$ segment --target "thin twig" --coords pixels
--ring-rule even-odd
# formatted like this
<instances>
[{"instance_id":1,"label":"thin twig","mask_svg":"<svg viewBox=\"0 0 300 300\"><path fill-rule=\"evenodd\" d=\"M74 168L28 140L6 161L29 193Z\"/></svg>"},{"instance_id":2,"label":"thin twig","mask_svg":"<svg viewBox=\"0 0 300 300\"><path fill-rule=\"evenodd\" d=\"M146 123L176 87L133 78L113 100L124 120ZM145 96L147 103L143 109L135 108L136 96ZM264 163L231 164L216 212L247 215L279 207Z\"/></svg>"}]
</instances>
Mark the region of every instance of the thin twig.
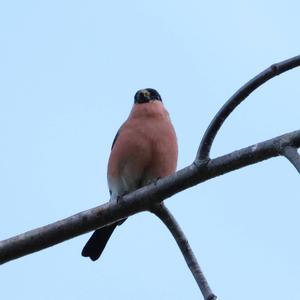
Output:
<instances>
[{"instance_id":1,"label":"thin twig","mask_svg":"<svg viewBox=\"0 0 300 300\"><path fill-rule=\"evenodd\" d=\"M184 233L175 218L163 203L161 203L153 206L151 210L167 227L173 236L177 243L184 257L186 262L196 281L202 293L205 300L213 300L217 298L213 293L209 286L209 285L200 267L194 254Z\"/></svg>"},{"instance_id":2,"label":"thin twig","mask_svg":"<svg viewBox=\"0 0 300 300\"><path fill-rule=\"evenodd\" d=\"M200 183L215 177L264 160L281 155L283 147L290 145L294 147L300 147L300 130L298 130L248 147L211 160L206 164L199 164L194 163L170 176L158 180L155 184L151 184L144 187L124 196L118 203L107 203L56 222L24 233L0 242L0 264L46 248L59 243L125 218L139 212L148 210L154 203L162 201L181 191Z\"/></svg>"},{"instance_id":3,"label":"thin twig","mask_svg":"<svg viewBox=\"0 0 300 300\"><path fill-rule=\"evenodd\" d=\"M259 74L249 81L243 86L233 95L229 99L222 107L215 116L208 127L201 141L196 157L196 161L207 161L209 157L211 147L216 135L224 122L231 112L256 89L272 78L280 74L296 67L300 66L300 55L278 63L274 64Z\"/></svg>"},{"instance_id":4,"label":"thin twig","mask_svg":"<svg viewBox=\"0 0 300 300\"><path fill-rule=\"evenodd\" d=\"M282 152L285 157L290 161L299 173L300 173L300 156L297 151L297 148L290 146L285 146Z\"/></svg>"}]
</instances>

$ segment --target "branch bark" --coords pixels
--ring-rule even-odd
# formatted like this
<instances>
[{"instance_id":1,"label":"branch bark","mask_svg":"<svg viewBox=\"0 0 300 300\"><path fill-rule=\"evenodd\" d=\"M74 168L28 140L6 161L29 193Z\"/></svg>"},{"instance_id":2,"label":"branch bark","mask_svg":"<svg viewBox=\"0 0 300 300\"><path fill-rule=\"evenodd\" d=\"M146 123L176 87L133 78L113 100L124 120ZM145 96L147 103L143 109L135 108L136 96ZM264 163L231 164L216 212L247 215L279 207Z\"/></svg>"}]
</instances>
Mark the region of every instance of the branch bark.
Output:
<instances>
[{"instance_id":1,"label":"branch bark","mask_svg":"<svg viewBox=\"0 0 300 300\"><path fill-rule=\"evenodd\" d=\"M296 169L300 175L300 156L297 151L297 148L290 146L286 146L288 147L284 147L283 151L283 155L287 158Z\"/></svg>"},{"instance_id":2,"label":"branch bark","mask_svg":"<svg viewBox=\"0 0 300 300\"><path fill-rule=\"evenodd\" d=\"M169 230L173 236L183 255L187 264L195 279L200 289L205 300L214 300L218 297L215 296L210 288L208 283L201 269L185 235L174 217L164 204L165 203L161 203L153 206L152 211L166 226Z\"/></svg>"},{"instance_id":3,"label":"branch bark","mask_svg":"<svg viewBox=\"0 0 300 300\"><path fill-rule=\"evenodd\" d=\"M229 172L276 156L283 155L291 162L300 174L300 157L296 149L300 147L300 130L289 133L267 141L259 143L211 160L209 156L213 141L222 125L231 112L256 89L267 81L276 76L300 65L300 55L273 65L256 76L242 87L226 102L213 119L202 138L194 163L171 176L167 177L124 196L119 202L110 202L59 221L24 233L0 242L0 264L46 248L92 230L105 226L145 210L151 211L157 215L169 229L176 241L203 295L206 300L213 300L217 298L212 292L206 280L183 232L173 216L161 201L183 190L215 177Z\"/></svg>"},{"instance_id":4,"label":"branch bark","mask_svg":"<svg viewBox=\"0 0 300 300\"><path fill-rule=\"evenodd\" d=\"M159 203L177 193L188 188L205 181L240 168L277 156L282 155L284 147L290 146L296 148L300 148L300 130L298 130L242 149L202 163L196 162L170 176L161 179L153 183L124 196L118 203L106 203L97 207L81 212L70 217L36 229L24 233L0 242L0 264L49 247L88 232L107 225L142 211L150 210L155 203Z\"/></svg>"},{"instance_id":5,"label":"branch bark","mask_svg":"<svg viewBox=\"0 0 300 300\"><path fill-rule=\"evenodd\" d=\"M215 116L208 127L202 139L196 156L196 160L207 160L209 157L211 147L214 140L219 130L224 122L234 109L243 101L255 90L262 85L267 81L283 73L296 67L300 66L300 55L272 65L268 68L263 71L253 78L244 85L233 95L229 99L221 108Z\"/></svg>"}]
</instances>

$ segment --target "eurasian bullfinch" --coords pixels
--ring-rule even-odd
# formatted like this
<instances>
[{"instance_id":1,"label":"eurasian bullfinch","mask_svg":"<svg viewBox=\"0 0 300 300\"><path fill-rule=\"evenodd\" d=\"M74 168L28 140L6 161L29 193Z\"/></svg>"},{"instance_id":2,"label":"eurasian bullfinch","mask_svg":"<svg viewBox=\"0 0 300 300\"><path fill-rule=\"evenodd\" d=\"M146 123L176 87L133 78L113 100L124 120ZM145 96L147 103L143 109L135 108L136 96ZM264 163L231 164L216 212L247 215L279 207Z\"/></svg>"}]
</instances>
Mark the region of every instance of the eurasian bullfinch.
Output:
<instances>
[{"instance_id":1,"label":"eurasian bullfinch","mask_svg":"<svg viewBox=\"0 0 300 300\"><path fill-rule=\"evenodd\" d=\"M175 172L177 163L178 149L176 135L167 111L164 107L161 97L157 91L153 89L148 88L139 91L135 94L133 107L128 118L119 130L113 142L108 165L107 177L111 201L116 201L125 194L133 191L161 177L167 176ZM86 244L82 251L82 255L94 261L99 258L116 226L124 222L124 220L96 230Z\"/></svg>"}]
</instances>

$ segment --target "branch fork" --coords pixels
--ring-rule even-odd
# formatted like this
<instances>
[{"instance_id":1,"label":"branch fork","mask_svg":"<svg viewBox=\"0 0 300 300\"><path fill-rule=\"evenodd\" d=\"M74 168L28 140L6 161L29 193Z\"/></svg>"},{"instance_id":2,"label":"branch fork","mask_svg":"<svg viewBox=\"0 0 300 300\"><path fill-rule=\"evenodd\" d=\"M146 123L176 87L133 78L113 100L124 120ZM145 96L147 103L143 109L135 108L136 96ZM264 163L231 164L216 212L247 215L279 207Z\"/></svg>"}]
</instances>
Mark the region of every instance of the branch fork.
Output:
<instances>
[{"instance_id":1,"label":"branch fork","mask_svg":"<svg viewBox=\"0 0 300 300\"><path fill-rule=\"evenodd\" d=\"M200 289L205 300L213 300L217 298L210 288L185 235L174 217L162 202L166 199L177 193L202 182L249 165L254 164L273 157L285 156L300 174L300 156L297 151L300 146L300 130L295 131L233 152L214 159L210 159L210 151L214 140L219 130L226 119L240 103L246 99L252 92L272 78L296 67L300 66L300 55L271 66L256 76L239 89L223 106L214 117L203 136L194 162L190 165L172 175L159 180L122 197L122 201L115 203L106 203L97 207L84 211L70 217L7 239L0 242L0 264L10 261L46 248L88 232L108 225L137 213L148 210L155 214L167 227L176 241Z\"/></svg>"}]
</instances>

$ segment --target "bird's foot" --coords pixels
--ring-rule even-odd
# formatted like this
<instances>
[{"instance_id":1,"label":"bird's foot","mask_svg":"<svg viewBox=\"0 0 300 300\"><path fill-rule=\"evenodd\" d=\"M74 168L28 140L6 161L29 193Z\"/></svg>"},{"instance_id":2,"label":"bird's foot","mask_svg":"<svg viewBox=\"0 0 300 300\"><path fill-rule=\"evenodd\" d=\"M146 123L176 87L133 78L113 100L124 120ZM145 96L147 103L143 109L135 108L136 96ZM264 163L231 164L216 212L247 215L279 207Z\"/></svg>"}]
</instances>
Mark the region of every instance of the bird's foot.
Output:
<instances>
[{"instance_id":1,"label":"bird's foot","mask_svg":"<svg viewBox=\"0 0 300 300\"><path fill-rule=\"evenodd\" d=\"M156 185L160 178L161 180L161 177L160 177L159 177L149 180L148 184L152 184Z\"/></svg>"},{"instance_id":2,"label":"bird's foot","mask_svg":"<svg viewBox=\"0 0 300 300\"><path fill-rule=\"evenodd\" d=\"M155 186L160 178L161 180L161 177L157 177L155 178L151 180L150 179L150 183L153 183Z\"/></svg>"},{"instance_id":3,"label":"bird's foot","mask_svg":"<svg viewBox=\"0 0 300 300\"><path fill-rule=\"evenodd\" d=\"M127 194L127 192L122 193L124 194L119 195L116 197L116 201L117 203L121 203L122 201L123 196Z\"/></svg>"},{"instance_id":4,"label":"bird's foot","mask_svg":"<svg viewBox=\"0 0 300 300\"><path fill-rule=\"evenodd\" d=\"M116 202L118 203L122 203L123 199L124 196L130 192L124 191L126 192L124 192L121 194L116 196Z\"/></svg>"},{"instance_id":5,"label":"bird's foot","mask_svg":"<svg viewBox=\"0 0 300 300\"><path fill-rule=\"evenodd\" d=\"M118 195L116 198L116 202L119 204L122 203L122 198L126 193L127 192L123 193L122 195ZM120 225L124 223L127 218L123 219L117 222L119 223L116 224Z\"/></svg>"}]
</instances>

